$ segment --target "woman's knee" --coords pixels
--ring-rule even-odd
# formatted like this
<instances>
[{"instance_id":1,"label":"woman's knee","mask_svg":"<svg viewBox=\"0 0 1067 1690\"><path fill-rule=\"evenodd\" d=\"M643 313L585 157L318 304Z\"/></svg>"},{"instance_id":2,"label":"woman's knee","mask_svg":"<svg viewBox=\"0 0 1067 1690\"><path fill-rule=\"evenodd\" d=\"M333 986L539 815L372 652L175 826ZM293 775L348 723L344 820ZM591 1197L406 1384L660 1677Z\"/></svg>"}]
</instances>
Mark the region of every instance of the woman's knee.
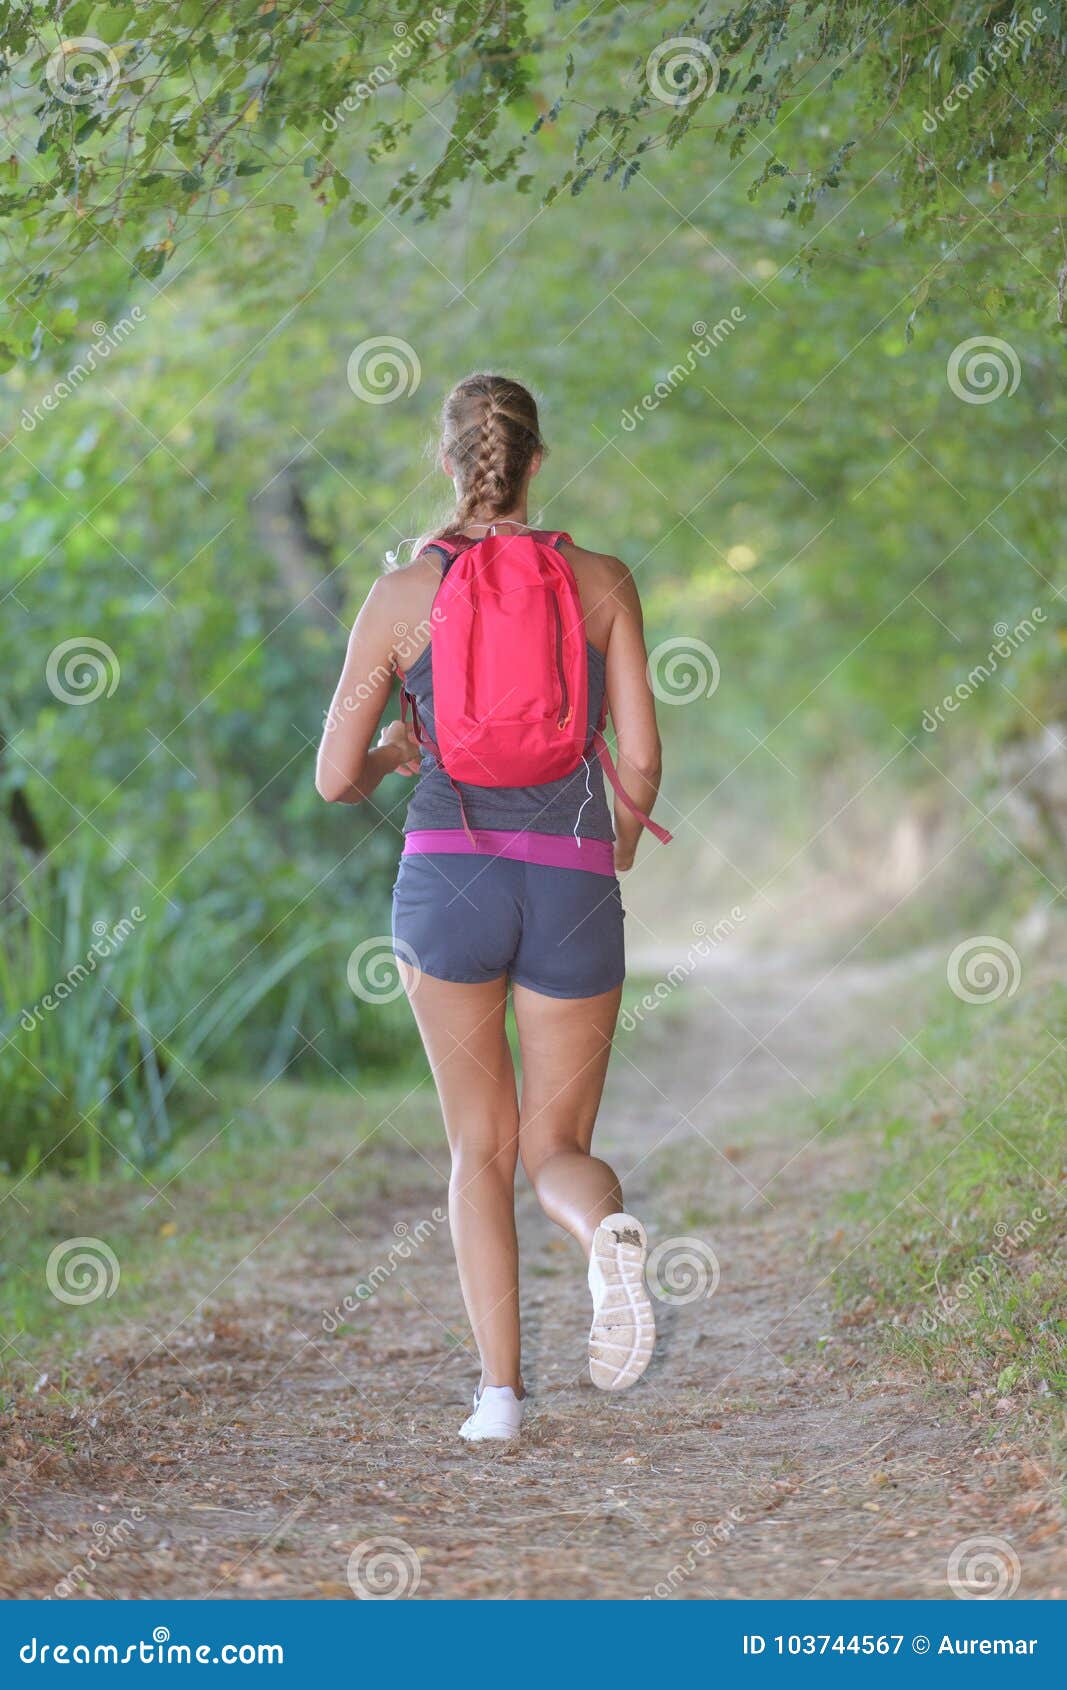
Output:
<instances>
[{"instance_id":1,"label":"woman's knee","mask_svg":"<svg viewBox=\"0 0 1067 1690\"><path fill-rule=\"evenodd\" d=\"M501 1142L498 1136L469 1134L451 1146L451 1180L453 1184L466 1184L473 1180L488 1178L513 1183L517 1164L517 1145L514 1137Z\"/></svg>"},{"instance_id":2,"label":"woman's knee","mask_svg":"<svg viewBox=\"0 0 1067 1690\"><path fill-rule=\"evenodd\" d=\"M520 1155L524 1171L536 1192L541 1182L551 1175L552 1164L560 1157L588 1154L573 1137L564 1137L541 1139L534 1145L524 1143L520 1135Z\"/></svg>"}]
</instances>

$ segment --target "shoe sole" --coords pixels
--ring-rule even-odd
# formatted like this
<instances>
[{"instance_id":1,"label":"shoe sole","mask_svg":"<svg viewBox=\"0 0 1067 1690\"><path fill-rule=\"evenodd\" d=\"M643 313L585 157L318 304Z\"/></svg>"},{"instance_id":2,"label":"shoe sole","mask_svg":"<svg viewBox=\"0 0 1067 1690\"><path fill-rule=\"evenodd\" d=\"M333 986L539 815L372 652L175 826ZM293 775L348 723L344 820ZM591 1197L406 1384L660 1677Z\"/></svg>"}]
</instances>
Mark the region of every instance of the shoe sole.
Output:
<instances>
[{"instance_id":1,"label":"shoe sole","mask_svg":"<svg viewBox=\"0 0 1067 1690\"><path fill-rule=\"evenodd\" d=\"M655 1324L651 1302L646 1289L644 1275L647 1247L643 1232L634 1222L628 1226L623 1219L613 1217L609 1223L601 1223L594 1236L592 1251L603 1280L603 1291L594 1315L589 1337L589 1364L592 1383L601 1390L617 1391L629 1388L641 1377L651 1360L655 1339Z\"/></svg>"}]
</instances>

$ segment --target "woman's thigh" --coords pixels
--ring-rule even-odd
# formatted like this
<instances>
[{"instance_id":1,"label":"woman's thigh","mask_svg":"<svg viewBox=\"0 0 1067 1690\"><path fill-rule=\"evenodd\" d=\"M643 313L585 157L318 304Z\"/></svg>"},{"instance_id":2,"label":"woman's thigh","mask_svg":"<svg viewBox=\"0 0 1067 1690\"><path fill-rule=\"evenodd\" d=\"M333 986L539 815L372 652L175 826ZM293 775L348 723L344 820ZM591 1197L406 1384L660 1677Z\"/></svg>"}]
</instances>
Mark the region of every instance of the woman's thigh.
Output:
<instances>
[{"instance_id":1,"label":"woman's thigh","mask_svg":"<svg viewBox=\"0 0 1067 1690\"><path fill-rule=\"evenodd\" d=\"M522 1060L522 1087L520 1121L520 1148L527 1168L557 1149L573 1146L585 1151L589 1149L611 1053L611 1046L621 995L621 987L584 999L557 999L515 984L512 992Z\"/></svg>"},{"instance_id":2,"label":"woman's thigh","mask_svg":"<svg viewBox=\"0 0 1067 1690\"><path fill-rule=\"evenodd\" d=\"M452 1153L472 1154L483 1160L500 1157L502 1167L514 1162L518 1121L514 1064L506 1037L507 975L481 984L464 984L441 980L419 972L400 961L399 966L437 1088Z\"/></svg>"}]
</instances>

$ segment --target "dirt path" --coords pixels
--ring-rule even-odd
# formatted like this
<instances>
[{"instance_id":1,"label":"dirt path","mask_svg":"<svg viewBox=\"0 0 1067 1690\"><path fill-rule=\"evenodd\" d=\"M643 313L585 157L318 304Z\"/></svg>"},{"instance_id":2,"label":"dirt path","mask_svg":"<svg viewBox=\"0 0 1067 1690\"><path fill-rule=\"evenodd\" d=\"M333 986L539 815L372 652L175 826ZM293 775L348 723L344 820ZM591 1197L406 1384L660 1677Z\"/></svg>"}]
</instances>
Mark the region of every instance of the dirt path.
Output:
<instances>
[{"instance_id":1,"label":"dirt path","mask_svg":"<svg viewBox=\"0 0 1067 1690\"><path fill-rule=\"evenodd\" d=\"M620 1167L629 1201L659 1240L695 1238L713 1246L722 1275L714 1295L656 1303L660 1336L652 1369L637 1389L616 1399L593 1391L583 1376L587 1305L577 1254L522 1196L526 1373L534 1405L520 1449L467 1450L454 1437L475 1376L441 1211L443 1173L414 1156L397 1159L394 1190L369 1210L347 1168L294 1211L220 1298L166 1333L148 1332L95 1346L88 1409L53 1427L47 1449L14 1446L7 1469L3 1594L46 1595L79 1564L98 1597L349 1597L349 1555L356 1584L378 1580L420 1597L933 1597L948 1594L946 1563L961 1540L996 1536L1023 1553L1022 1597L1055 1592L1049 1546L1029 1546L1028 1466L874 1360L869 1333L845 1324L833 1305L831 1196L863 1180L862 1148L811 1132L810 1089L827 1084L903 988L894 970L821 972L716 960L619 1044L597 1143ZM375 1289L346 1314L341 1302L370 1279Z\"/></svg>"}]
</instances>

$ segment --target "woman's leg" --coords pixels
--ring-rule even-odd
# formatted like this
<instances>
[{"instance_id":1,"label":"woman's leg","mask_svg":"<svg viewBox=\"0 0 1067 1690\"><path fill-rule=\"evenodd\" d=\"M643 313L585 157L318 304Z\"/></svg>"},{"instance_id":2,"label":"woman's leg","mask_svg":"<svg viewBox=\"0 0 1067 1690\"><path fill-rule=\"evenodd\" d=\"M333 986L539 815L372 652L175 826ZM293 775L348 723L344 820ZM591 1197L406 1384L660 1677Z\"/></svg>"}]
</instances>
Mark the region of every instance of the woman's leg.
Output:
<instances>
[{"instance_id":1,"label":"woman's leg","mask_svg":"<svg viewBox=\"0 0 1067 1690\"><path fill-rule=\"evenodd\" d=\"M654 1316L645 1284L646 1235L639 1221L624 1212L620 1184L610 1165L588 1153L607 1068L621 988L592 998L561 1000L516 986L513 993L524 1065L518 1142L522 1159L545 1213L579 1241L589 1259L588 1282L594 1310L588 1343L591 1383L605 1390L624 1390L641 1377L651 1358L655 1336Z\"/></svg>"},{"instance_id":2,"label":"woman's leg","mask_svg":"<svg viewBox=\"0 0 1067 1690\"><path fill-rule=\"evenodd\" d=\"M512 992L522 1058L522 1088L518 1144L524 1168L546 1214L579 1241L588 1257L598 1222L623 1209L619 1180L608 1164L588 1153L605 1080L622 987L585 999L556 999L516 984Z\"/></svg>"},{"instance_id":3,"label":"woman's leg","mask_svg":"<svg viewBox=\"0 0 1067 1690\"><path fill-rule=\"evenodd\" d=\"M452 1157L449 1203L451 1233L465 1305L482 1361L482 1385L510 1386L521 1393L517 1244L514 1211L514 1179L517 1156L518 1115L514 1066L505 1034L507 976L481 985L443 981L400 965L438 1091Z\"/></svg>"}]
</instances>

